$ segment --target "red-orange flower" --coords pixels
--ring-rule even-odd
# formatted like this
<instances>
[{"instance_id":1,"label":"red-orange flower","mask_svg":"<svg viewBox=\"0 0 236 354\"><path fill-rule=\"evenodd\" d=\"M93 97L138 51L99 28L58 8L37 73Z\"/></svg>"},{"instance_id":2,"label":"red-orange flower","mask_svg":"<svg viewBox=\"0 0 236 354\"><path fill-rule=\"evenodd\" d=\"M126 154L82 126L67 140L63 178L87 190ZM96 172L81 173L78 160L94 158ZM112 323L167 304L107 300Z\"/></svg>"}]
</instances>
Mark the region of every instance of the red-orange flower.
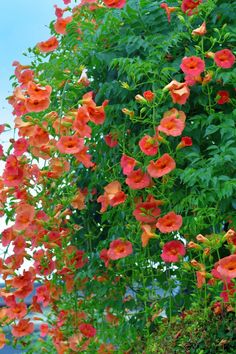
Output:
<instances>
[{"instance_id":1,"label":"red-orange flower","mask_svg":"<svg viewBox=\"0 0 236 354\"><path fill-rule=\"evenodd\" d=\"M59 34L64 34L62 35L66 34L66 28L67 24L71 22L72 21L72 17L70 15L69 17L63 18L58 18L56 22L54 23L54 27L55 31Z\"/></svg>"},{"instance_id":2,"label":"red-orange flower","mask_svg":"<svg viewBox=\"0 0 236 354\"><path fill-rule=\"evenodd\" d=\"M182 224L182 216L177 214L176 213L172 211L165 215L161 218L159 218L156 224L156 227L163 233L169 233L174 231L178 231L181 228Z\"/></svg>"},{"instance_id":3,"label":"red-orange flower","mask_svg":"<svg viewBox=\"0 0 236 354\"><path fill-rule=\"evenodd\" d=\"M162 201L158 200L157 200L151 195L149 195L146 200L145 202L141 202L136 204L136 207L133 213L133 214L137 221L139 221L145 223L152 224L156 222L157 218L160 214L161 211L159 207L162 203Z\"/></svg>"},{"instance_id":4,"label":"red-orange flower","mask_svg":"<svg viewBox=\"0 0 236 354\"><path fill-rule=\"evenodd\" d=\"M165 86L165 89L168 89L172 98L173 102L173 103L184 104L185 104L190 94L190 91L186 82L182 83L179 82L175 80L173 80L169 84Z\"/></svg>"},{"instance_id":5,"label":"red-orange flower","mask_svg":"<svg viewBox=\"0 0 236 354\"><path fill-rule=\"evenodd\" d=\"M181 7L182 11L188 15L189 16L190 16L196 13L198 11L196 10L195 10L199 5L200 4L202 3L202 0L183 0L182 3Z\"/></svg>"},{"instance_id":6,"label":"red-orange flower","mask_svg":"<svg viewBox=\"0 0 236 354\"><path fill-rule=\"evenodd\" d=\"M31 99L35 99L42 100L49 98L52 90L52 88L50 85L42 86L31 81L29 81L27 87L27 92Z\"/></svg>"},{"instance_id":7,"label":"red-orange flower","mask_svg":"<svg viewBox=\"0 0 236 354\"><path fill-rule=\"evenodd\" d=\"M127 257L128 255L132 254L133 250L132 249L132 244L131 242L120 239L116 239L110 243L110 246L108 250L107 255L111 260L117 260L121 258Z\"/></svg>"},{"instance_id":8,"label":"red-orange flower","mask_svg":"<svg viewBox=\"0 0 236 354\"><path fill-rule=\"evenodd\" d=\"M236 231L233 229L229 229L225 235L224 236L229 244L232 244L236 246Z\"/></svg>"},{"instance_id":9,"label":"red-orange flower","mask_svg":"<svg viewBox=\"0 0 236 354\"><path fill-rule=\"evenodd\" d=\"M77 84L80 84L84 86L85 87L89 86L90 84L90 80L88 78L87 73L87 69L83 69L80 77L77 82Z\"/></svg>"},{"instance_id":10,"label":"red-orange flower","mask_svg":"<svg viewBox=\"0 0 236 354\"><path fill-rule=\"evenodd\" d=\"M170 117L170 116L174 116L174 117L179 119L183 122L187 121L186 120L186 116L184 112L182 111L177 110L176 108L173 108L169 110L164 113L163 118Z\"/></svg>"},{"instance_id":11,"label":"red-orange flower","mask_svg":"<svg viewBox=\"0 0 236 354\"><path fill-rule=\"evenodd\" d=\"M38 43L37 46L41 52L48 53L46 52L51 52L58 48L59 43L56 37L54 36L50 38L46 41L43 41Z\"/></svg>"},{"instance_id":12,"label":"red-orange flower","mask_svg":"<svg viewBox=\"0 0 236 354\"><path fill-rule=\"evenodd\" d=\"M126 2L126 0L103 0L104 4L108 7L115 8L123 8L125 6Z\"/></svg>"},{"instance_id":13,"label":"red-orange flower","mask_svg":"<svg viewBox=\"0 0 236 354\"><path fill-rule=\"evenodd\" d=\"M125 181L128 186L132 189L142 189L150 186L151 180L148 174L144 173L141 169L137 169L139 170L132 171L128 176Z\"/></svg>"},{"instance_id":14,"label":"red-orange flower","mask_svg":"<svg viewBox=\"0 0 236 354\"><path fill-rule=\"evenodd\" d=\"M206 22L204 21L201 26L192 31L192 34L195 35L202 36L206 34L207 33L206 28Z\"/></svg>"},{"instance_id":15,"label":"red-orange flower","mask_svg":"<svg viewBox=\"0 0 236 354\"><path fill-rule=\"evenodd\" d=\"M170 7L165 3L163 3L159 6L162 8L166 11L166 13L168 21L169 23L171 20L171 13L176 11L178 8L176 7Z\"/></svg>"},{"instance_id":16,"label":"red-orange flower","mask_svg":"<svg viewBox=\"0 0 236 354\"><path fill-rule=\"evenodd\" d=\"M153 231L153 229L150 225L146 224L142 225L141 227L143 231L142 235L141 236L142 243L142 247L146 247L147 246L149 241L151 238L155 238L156 235L155 234Z\"/></svg>"},{"instance_id":17,"label":"red-orange flower","mask_svg":"<svg viewBox=\"0 0 236 354\"><path fill-rule=\"evenodd\" d=\"M72 135L74 136L62 136L57 143L56 146L60 152L60 153L67 154L75 154L80 152L84 147L84 140L76 135Z\"/></svg>"},{"instance_id":18,"label":"red-orange flower","mask_svg":"<svg viewBox=\"0 0 236 354\"><path fill-rule=\"evenodd\" d=\"M24 171L22 167L20 165L17 159L14 155L9 155L6 161L5 169L4 170L3 175L2 175L5 186L10 187L15 187L20 185L23 181L24 175Z\"/></svg>"},{"instance_id":19,"label":"red-orange flower","mask_svg":"<svg viewBox=\"0 0 236 354\"><path fill-rule=\"evenodd\" d=\"M70 165L68 161L63 158L52 158L49 162L48 170L47 173L47 177L50 178L58 178L62 176L65 172L69 172L70 168Z\"/></svg>"},{"instance_id":20,"label":"red-orange flower","mask_svg":"<svg viewBox=\"0 0 236 354\"><path fill-rule=\"evenodd\" d=\"M77 191L77 192L73 198L71 202L71 205L75 208L79 210L83 210L86 206L85 205L85 196L79 188Z\"/></svg>"},{"instance_id":21,"label":"red-orange flower","mask_svg":"<svg viewBox=\"0 0 236 354\"><path fill-rule=\"evenodd\" d=\"M186 253L185 247L183 243L177 240L172 240L174 241L167 242L163 247L161 257L163 261L168 262L178 262L180 257L184 256Z\"/></svg>"},{"instance_id":22,"label":"red-orange flower","mask_svg":"<svg viewBox=\"0 0 236 354\"><path fill-rule=\"evenodd\" d=\"M199 288L203 288L201 287L205 284L206 280L206 273L203 269L203 271L196 271L197 283L197 287Z\"/></svg>"},{"instance_id":23,"label":"red-orange flower","mask_svg":"<svg viewBox=\"0 0 236 354\"><path fill-rule=\"evenodd\" d=\"M83 101L82 99L83 105L85 105L87 109L89 114L90 120L96 124L96 125L103 124L105 119L105 108L108 103L108 100L105 100L102 104L101 106L96 106L96 104L93 99L93 92L91 91L83 95Z\"/></svg>"},{"instance_id":24,"label":"red-orange flower","mask_svg":"<svg viewBox=\"0 0 236 354\"><path fill-rule=\"evenodd\" d=\"M13 145L14 149L14 155L16 156L20 156L24 154L24 152L26 152L28 148L28 141L24 138L19 138L19 139L15 141Z\"/></svg>"},{"instance_id":25,"label":"red-orange flower","mask_svg":"<svg viewBox=\"0 0 236 354\"><path fill-rule=\"evenodd\" d=\"M11 331L13 336L17 338L19 338L30 334L33 333L34 329L34 325L31 321L30 323L30 319L21 319L16 325L12 325L12 331Z\"/></svg>"},{"instance_id":26,"label":"red-orange flower","mask_svg":"<svg viewBox=\"0 0 236 354\"><path fill-rule=\"evenodd\" d=\"M108 250L106 249L102 249L100 253L100 259L104 261L105 267L108 267L109 265L110 257L109 259L107 252L108 254Z\"/></svg>"},{"instance_id":27,"label":"red-orange flower","mask_svg":"<svg viewBox=\"0 0 236 354\"><path fill-rule=\"evenodd\" d=\"M92 325L85 323L83 323L79 325L79 329L84 336L88 338L94 337L96 334L96 330Z\"/></svg>"},{"instance_id":28,"label":"red-orange flower","mask_svg":"<svg viewBox=\"0 0 236 354\"><path fill-rule=\"evenodd\" d=\"M35 210L34 206L24 203L20 203L16 209L16 221L14 227L14 229L20 231L26 229L34 219Z\"/></svg>"},{"instance_id":29,"label":"red-orange flower","mask_svg":"<svg viewBox=\"0 0 236 354\"><path fill-rule=\"evenodd\" d=\"M128 175L133 171L135 166L137 162L134 158L130 157L125 154L123 154L120 162L123 173L123 174Z\"/></svg>"},{"instance_id":30,"label":"red-orange flower","mask_svg":"<svg viewBox=\"0 0 236 354\"><path fill-rule=\"evenodd\" d=\"M0 134L4 132L5 128L5 124L0 124Z\"/></svg>"},{"instance_id":31,"label":"red-orange flower","mask_svg":"<svg viewBox=\"0 0 236 354\"><path fill-rule=\"evenodd\" d=\"M165 116L160 122L160 125L158 126L158 130L164 133L169 136L177 136L181 135L185 127L185 123L180 119L176 118L175 115Z\"/></svg>"},{"instance_id":32,"label":"red-orange flower","mask_svg":"<svg viewBox=\"0 0 236 354\"><path fill-rule=\"evenodd\" d=\"M43 337L47 336L47 335L49 331L49 327L47 323L44 323L40 325L40 336Z\"/></svg>"},{"instance_id":33,"label":"red-orange flower","mask_svg":"<svg viewBox=\"0 0 236 354\"><path fill-rule=\"evenodd\" d=\"M223 290L220 295L220 296L223 300L225 302L229 302L230 300L234 295L236 291L235 285L234 283L230 281L231 282L225 283L224 282Z\"/></svg>"},{"instance_id":34,"label":"red-orange flower","mask_svg":"<svg viewBox=\"0 0 236 354\"><path fill-rule=\"evenodd\" d=\"M192 141L191 137L185 136L187 137L183 137L182 136L181 141L177 146L176 148L177 150L188 146L192 146Z\"/></svg>"},{"instance_id":35,"label":"red-orange flower","mask_svg":"<svg viewBox=\"0 0 236 354\"><path fill-rule=\"evenodd\" d=\"M18 302L20 303L15 303L10 306L7 311L7 314L10 319L19 319L24 317L27 313L27 307L25 303L23 302Z\"/></svg>"},{"instance_id":36,"label":"red-orange flower","mask_svg":"<svg viewBox=\"0 0 236 354\"><path fill-rule=\"evenodd\" d=\"M90 168L95 166L95 162L94 164L91 160L91 155L87 153L88 149L87 145L86 147L85 145L82 150L74 155L77 161L82 163L86 168Z\"/></svg>"},{"instance_id":37,"label":"red-orange flower","mask_svg":"<svg viewBox=\"0 0 236 354\"><path fill-rule=\"evenodd\" d=\"M218 265L216 271L220 274L222 278L226 278L231 279L236 278L236 254L232 254L232 255L225 257L219 260Z\"/></svg>"},{"instance_id":38,"label":"red-orange flower","mask_svg":"<svg viewBox=\"0 0 236 354\"><path fill-rule=\"evenodd\" d=\"M217 101L217 103L221 105L226 103L230 102L230 97L229 92L225 90L222 90L217 92L217 96L219 96L219 97Z\"/></svg>"},{"instance_id":39,"label":"red-orange flower","mask_svg":"<svg viewBox=\"0 0 236 354\"><path fill-rule=\"evenodd\" d=\"M228 49L223 49L219 51L217 51L214 55L214 60L217 66L224 68L230 68L234 65L235 59L235 57L232 52Z\"/></svg>"},{"instance_id":40,"label":"red-orange flower","mask_svg":"<svg viewBox=\"0 0 236 354\"><path fill-rule=\"evenodd\" d=\"M50 103L50 101L48 98L42 99L33 98L29 97L31 98L26 98L25 102L25 106L28 112L40 112L45 110L49 107Z\"/></svg>"},{"instance_id":41,"label":"red-orange flower","mask_svg":"<svg viewBox=\"0 0 236 354\"><path fill-rule=\"evenodd\" d=\"M176 164L173 158L167 153L166 153L162 156L155 162L152 159L150 162L147 168L147 170L150 176L156 178L162 177L162 176L167 174L176 168Z\"/></svg>"},{"instance_id":42,"label":"red-orange flower","mask_svg":"<svg viewBox=\"0 0 236 354\"><path fill-rule=\"evenodd\" d=\"M0 333L0 349L1 349L5 346L6 342L6 338L4 333Z\"/></svg>"},{"instance_id":43,"label":"red-orange flower","mask_svg":"<svg viewBox=\"0 0 236 354\"><path fill-rule=\"evenodd\" d=\"M153 101L155 97L155 95L152 91L148 90L149 91L145 91L143 94L143 97L149 102Z\"/></svg>"},{"instance_id":44,"label":"red-orange flower","mask_svg":"<svg viewBox=\"0 0 236 354\"><path fill-rule=\"evenodd\" d=\"M126 196L124 192L121 190L121 186L120 182L116 181L114 181L110 183L104 188L105 192L104 194L99 197L98 197L97 201L102 204L101 212L105 212L108 206L114 206L118 205L122 203L126 200Z\"/></svg>"},{"instance_id":45,"label":"red-orange flower","mask_svg":"<svg viewBox=\"0 0 236 354\"><path fill-rule=\"evenodd\" d=\"M145 135L139 142L139 146L142 152L147 155L149 156L156 155L158 151L158 143L157 139L148 135Z\"/></svg>"},{"instance_id":46,"label":"red-orange flower","mask_svg":"<svg viewBox=\"0 0 236 354\"><path fill-rule=\"evenodd\" d=\"M190 75L194 77L200 75L205 69L205 65L204 61L200 58L195 56L190 56L192 57L184 57L182 60L180 67L185 74Z\"/></svg>"},{"instance_id":47,"label":"red-orange flower","mask_svg":"<svg viewBox=\"0 0 236 354\"><path fill-rule=\"evenodd\" d=\"M118 145L117 135L116 133L112 133L112 132L104 136L104 139L107 145L111 148L112 148Z\"/></svg>"},{"instance_id":48,"label":"red-orange flower","mask_svg":"<svg viewBox=\"0 0 236 354\"><path fill-rule=\"evenodd\" d=\"M73 125L73 130L74 128L80 137L91 137L91 128L86 124L89 120L90 118L89 113L86 107L87 106L83 106L78 108L77 112Z\"/></svg>"}]
</instances>

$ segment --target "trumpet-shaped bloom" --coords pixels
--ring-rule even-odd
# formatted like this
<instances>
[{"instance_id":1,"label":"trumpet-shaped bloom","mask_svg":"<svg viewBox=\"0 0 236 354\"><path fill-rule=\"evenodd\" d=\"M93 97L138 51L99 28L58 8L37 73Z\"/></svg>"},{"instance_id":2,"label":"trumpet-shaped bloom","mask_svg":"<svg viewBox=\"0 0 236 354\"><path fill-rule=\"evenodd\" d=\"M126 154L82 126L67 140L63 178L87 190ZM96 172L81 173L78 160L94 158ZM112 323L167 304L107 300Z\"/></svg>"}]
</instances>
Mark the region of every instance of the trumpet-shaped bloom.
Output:
<instances>
[{"instance_id":1,"label":"trumpet-shaped bloom","mask_svg":"<svg viewBox=\"0 0 236 354\"><path fill-rule=\"evenodd\" d=\"M177 136L181 135L185 127L185 123L180 119L176 118L175 115L171 116L172 115L164 117L160 122L160 125L158 126L158 130L164 133L169 136Z\"/></svg>"},{"instance_id":2,"label":"trumpet-shaped bloom","mask_svg":"<svg viewBox=\"0 0 236 354\"><path fill-rule=\"evenodd\" d=\"M142 235L141 236L142 243L142 247L146 247L147 246L149 241L151 238L155 238L155 233L153 232L153 228L149 225L144 224L144 225L141 226L141 227L143 231Z\"/></svg>"},{"instance_id":3,"label":"trumpet-shaped bloom","mask_svg":"<svg viewBox=\"0 0 236 354\"><path fill-rule=\"evenodd\" d=\"M17 338L19 338L30 334L33 333L34 329L34 325L31 321L30 323L30 319L21 319L16 325L12 325L12 331L11 331L13 336Z\"/></svg>"},{"instance_id":4,"label":"trumpet-shaped bloom","mask_svg":"<svg viewBox=\"0 0 236 354\"><path fill-rule=\"evenodd\" d=\"M182 136L181 141L177 146L176 148L177 150L188 146L192 146L192 141L191 137L185 136L187 137L183 137Z\"/></svg>"},{"instance_id":5,"label":"trumpet-shaped bloom","mask_svg":"<svg viewBox=\"0 0 236 354\"><path fill-rule=\"evenodd\" d=\"M217 66L227 69L227 68L231 68L234 65L235 61L235 57L232 52L228 49L223 49L219 51L217 51L214 55L214 60Z\"/></svg>"},{"instance_id":6,"label":"trumpet-shaped bloom","mask_svg":"<svg viewBox=\"0 0 236 354\"><path fill-rule=\"evenodd\" d=\"M162 176L167 174L176 168L176 164L173 158L167 153L166 153L155 162L152 159L150 162L147 168L147 170L150 176L156 178L162 177Z\"/></svg>"},{"instance_id":7,"label":"trumpet-shaped bloom","mask_svg":"<svg viewBox=\"0 0 236 354\"><path fill-rule=\"evenodd\" d=\"M52 87L50 85L42 86L31 81L29 81L27 87L27 92L30 97L30 98L35 99L42 100L47 99L49 98L52 91Z\"/></svg>"},{"instance_id":8,"label":"trumpet-shaped bloom","mask_svg":"<svg viewBox=\"0 0 236 354\"><path fill-rule=\"evenodd\" d=\"M38 48L41 52L46 53L51 52L58 48L59 43L56 37L54 36L45 41L39 42L37 45Z\"/></svg>"},{"instance_id":9,"label":"trumpet-shaped bloom","mask_svg":"<svg viewBox=\"0 0 236 354\"><path fill-rule=\"evenodd\" d=\"M86 168L90 168L95 166L95 162L94 164L91 160L92 156L91 155L87 153L88 149L87 145L86 147L85 145L82 150L75 154L74 155L77 161L83 164Z\"/></svg>"},{"instance_id":10,"label":"trumpet-shaped bloom","mask_svg":"<svg viewBox=\"0 0 236 354\"><path fill-rule=\"evenodd\" d=\"M202 0L184 0L182 1L181 10L189 16L190 16L196 13L197 11L197 9L196 9L202 2Z\"/></svg>"},{"instance_id":11,"label":"trumpet-shaped bloom","mask_svg":"<svg viewBox=\"0 0 236 354\"><path fill-rule=\"evenodd\" d=\"M126 179L126 184L132 189L143 189L150 186L151 180L148 174L144 173L141 169L137 169L139 170L132 171L128 176Z\"/></svg>"},{"instance_id":12,"label":"trumpet-shaped bloom","mask_svg":"<svg viewBox=\"0 0 236 354\"><path fill-rule=\"evenodd\" d=\"M7 341L7 340L4 333L0 333L0 349L2 349L5 345Z\"/></svg>"},{"instance_id":13,"label":"trumpet-shaped bloom","mask_svg":"<svg viewBox=\"0 0 236 354\"><path fill-rule=\"evenodd\" d=\"M56 144L56 146L58 149L60 153L67 154L75 154L80 152L84 147L84 140L76 135L72 135L74 136L62 136Z\"/></svg>"},{"instance_id":14,"label":"trumpet-shaped bloom","mask_svg":"<svg viewBox=\"0 0 236 354\"><path fill-rule=\"evenodd\" d=\"M176 213L172 211L157 220L156 227L163 233L169 233L174 231L178 231L181 228L182 224L182 217L181 215L177 215Z\"/></svg>"},{"instance_id":15,"label":"trumpet-shaped bloom","mask_svg":"<svg viewBox=\"0 0 236 354\"><path fill-rule=\"evenodd\" d=\"M13 145L14 149L14 155L16 156L20 156L24 154L24 152L26 152L28 148L28 141L24 138L19 138L19 139L15 141Z\"/></svg>"},{"instance_id":16,"label":"trumpet-shaped bloom","mask_svg":"<svg viewBox=\"0 0 236 354\"><path fill-rule=\"evenodd\" d=\"M139 142L139 146L142 152L145 154L149 156L156 155L158 151L158 143L157 139L152 137L148 135L145 135Z\"/></svg>"},{"instance_id":17,"label":"trumpet-shaped bloom","mask_svg":"<svg viewBox=\"0 0 236 354\"><path fill-rule=\"evenodd\" d=\"M148 90L149 91L145 91L143 94L143 97L149 102L153 101L155 97L155 95L152 91Z\"/></svg>"},{"instance_id":18,"label":"trumpet-shaped bloom","mask_svg":"<svg viewBox=\"0 0 236 354\"><path fill-rule=\"evenodd\" d=\"M171 13L176 11L178 8L176 7L170 7L165 3L163 3L159 6L162 8L166 11L167 18L169 23L170 23L171 19Z\"/></svg>"},{"instance_id":19,"label":"trumpet-shaped bloom","mask_svg":"<svg viewBox=\"0 0 236 354\"><path fill-rule=\"evenodd\" d=\"M207 33L206 26L206 22L204 21L201 26L192 31L192 33L193 35L202 36L206 34Z\"/></svg>"},{"instance_id":20,"label":"trumpet-shaped bloom","mask_svg":"<svg viewBox=\"0 0 236 354\"><path fill-rule=\"evenodd\" d=\"M190 91L186 82L182 83L179 82L175 80L173 80L166 86L164 87L169 90L171 96L173 101L173 103L184 104L185 104L190 94Z\"/></svg>"},{"instance_id":21,"label":"trumpet-shaped bloom","mask_svg":"<svg viewBox=\"0 0 236 354\"><path fill-rule=\"evenodd\" d=\"M121 189L121 184L117 181L113 181L104 188L105 192L104 194L99 197L98 197L97 201L102 204L101 212L105 212L106 211L108 206L114 206L118 205L122 203L126 200L126 196L124 192Z\"/></svg>"},{"instance_id":22,"label":"trumpet-shaped bloom","mask_svg":"<svg viewBox=\"0 0 236 354\"><path fill-rule=\"evenodd\" d=\"M75 208L79 210L83 210L86 206L85 205L85 196L80 189L78 189L76 194L73 199L72 198L71 205Z\"/></svg>"},{"instance_id":23,"label":"trumpet-shaped bloom","mask_svg":"<svg viewBox=\"0 0 236 354\"><path fill-rule=\"evenodd\" d=\"M34 206L24 203L20 203L16 209L16 223L15 221L14 229L19 231L21 230L25 230L30 224L33 221L35 213L35 209Z\"/></svg>"},{"instance_id":24,"label":"trumpet-shaped bloom","mask_svg":"<svg viewBox=\"0 0 236 354\"><path fill-rule=\"evenodd\" d=\"M236 278L236 254L232 254L232 255L225 257L219 260L217 268L217 271L224 280L226 278L231 279Z\"/></svg>"},{"instance_id":25,"label":"trumpet-shaped bloom","mask_svg":"<svg viewBox=\"0 0 236 354\"><path fill-rule=\"evenodd\" d=\"M115 239L117 240L112 241L108 250L107 255L111 260L117 260L121 258L127 257L128 255L132 254L133 251L131 242L120 239Z\"/></svg>"},{"instance_id":26,"label":"trumpet-shaped bloom","mask_svg":"<svg viewBox=\"0 0 236 354\"><path fill-rule=\"evenodd\" d=\"M108 7L115 8L123 8L125 6L126 2L126 0L103 0L104 4Z\"/></svg>"},{"instance_id":27,"label":"trumpet-shaped bloom","mask_svg":"<svg viewBox=\"0 0 236 354\"><path fill-rule=\"evenodd\" d=\"M192 57L187 57L183 58L180 67L185 74L193 76L193 77L196 76L200 75L205 69L205 65L204 61L200 58L195 56L190 56Z\"/></svg>"},{"instance_id":28,"label":"trumpet-shaped bloom","mask_svg":"<svg viewBox=\"0 0 236 354\"><path fill-rule=\"evenodd\" d=\"M45 110L49 107L50 103L50 102L49 98L39 99L32 97L25 99L25 106L28 112L40 112Z\"/></svg>"},{"instance_id":29,"label":"trumpet-shaped bloom","mask_svg":"<svg viewBox=\"0 0 236 354\"><path fill-rule=\"evenodd\" d=\"M6 161L6 165L3 174L2 178L3 176L4 185L8 187L15 187L20 185L23 181L24 175L24 171L22 167L20 165L17 159L14 155L9 155Z\"/></svg>"},{"instance_id":30,"label":"trumpet-shaped bloom","mask_svg":"<svg viewBox=\"0 0 236 354\"><path fill-rule=\"evenodd\" d=\"M105 100L102 104L101 106L96 106L96 104L93 99L93 92L91 91L83 95L83 105L85 105L88 111L90 120L97 125L103 124L105 119L105 108L108 103L108 100Z\"/></svg>"},{"instance_id":31,"label":"trumpet-shaped bloom","mask_svg":"<svg viewBox=\"0 0 236 354\"><path fill-rule=\"evenodd\" d=\"M128 175L133 171L135 166L136 166L137 161L133 158L128 156L125 154L123 154L120 162L123 173L123 174Z\"/></svg>"},{"instance_id":32,"label":"trumpet-shaped bloom","mask_svg":"<svg viewBox=\"0 0 236 354\"><path fill-rule=\"evenodd\" d=\"M222 90L217 92L217 96L221 97L219 99L218 97L217 103L221 105L226 103L230 102L230 97L229 92L225 90Z\"/></svg>"},{"instance_id":33,"label":"trumpet-shaped bloom","mask_svg":"<svg viewBox=\"0 0 236 354\"><path fill-rule=\"evenodd\" d=\"M180 258L186 254L186 250L184 245L181 241L175 240L168 242L163 246L161 257L163 261L168 262L178 262Z\"/></svg>"},{"instance_id":34,"label":"trumpet-shaped bloom","mask_svg":"<svg viewBox=\"0 0 236 354\"><path fill-rule=\"evenodd\" d=\"M88 338L94 337L96 334L96 329L91 325L86 323L82 323L79 325L79 329L84 336Z\"/></svg>"},{"instance_id":35,"label":"trumpet-shaped bloom","mask_svg":"<svg viewBox=\"0 0 236 354\"><path fill-rule=\"evenodd\" d=\"M72 21L72 17L70 15L69 17L63 18L58 18L56 22L54 24L54 28L56 32L56 33L64 35L65 33L66 35L66 28L67 24L71 22Z\"/></svg>"},{"instance_id":36,"label":"trumpet-shaped bloom","mask_svg":"<svg viewBox=\"0 0 236 354\"><path fill-rule=\"evenodd\" d=\"M118 145L117 134L115 133L110 133L106 135L105 134L104 139L106 144L111 148L112 148Z\"/></svg>"},{"instance_id":37,"label":"trumpet-shaped bloom","mask_svg":"<svg viewBox=\"0 0 236 354\"><path fill-rule=\"evenodd\" d=\"M137 221L144 222L142 223L152 224L156 222L157 221L157 217L160 215L161 211L159 207L162 203L162 201L158 200L157 200L151 195L149 195L146 200L145 202L140 202L136 204L136 207L133 213L133 214Z\"/></svg>"}]
</instances>

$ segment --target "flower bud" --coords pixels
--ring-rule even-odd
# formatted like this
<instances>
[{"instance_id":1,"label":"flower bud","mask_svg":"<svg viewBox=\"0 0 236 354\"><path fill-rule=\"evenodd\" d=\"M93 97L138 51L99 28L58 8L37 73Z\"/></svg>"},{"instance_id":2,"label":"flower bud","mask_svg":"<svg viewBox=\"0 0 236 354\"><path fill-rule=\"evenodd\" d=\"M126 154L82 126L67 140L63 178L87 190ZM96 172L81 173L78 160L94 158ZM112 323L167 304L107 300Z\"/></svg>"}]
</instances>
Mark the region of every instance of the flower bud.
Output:
<instances>
[{"instance_id":1,"label":"flower bud","mask_svg":"<svg viewBox=\"0 0 236 354\"><path fill-rule=\"evenodd\" d=\"M206 22L204 21L201 26L192 31L192 35L202 36L206 34L207 33L206 28Z\"/></svg>"},{"instance_id":2,"label":"flower bud","mask_svg":"<svg viewBox=\"0 0 236 354\"><path fill-rule=\"evenodd\" d=\"M211 52L208 52L205 54L206 58L210 58L214 59L215 53Z\"/></svg>"},{"instance_id":3,"label":"flower bud","mask_svg":"<svg viewBox=\"0 0 236 354\"><path fill-rule=\"evenodd\" d=\"M199 245L192 241L190 241L187 246L188 248L193 249L197 249L201 248Z\"/></svg>"},{"instance_id":4,"label":"flower bud","mask_svg":"<svg viewBox=\"0 0 236 354\"><path fill-rule=\"evenodd\" d=\"M208 240L208 239L201 234L198 234L196 237L197 241L204 243L209 241Z\"/></svg>"},{"instance_id":5,"label":"flower bud","mask_svg":"<svg viewBox=\"0 0 236 354\"><path fill-rule=\"evenodd\" d=\"M134 118L134 112L129 110L130 109L124 108L123 107L122 111L125 115L129 115L131 119L133 116Z\"/></svg>"},{"instance_id":6,"label":"flower bud","mask_svg":"<svg viewBox=\"0 0 236 354\"><path fill-rule=\"evenodd\" d=\"M139 94L135 96L135 100L140 103L147 103L147 101L144 97Z\"/></svg>"}]
</instances>

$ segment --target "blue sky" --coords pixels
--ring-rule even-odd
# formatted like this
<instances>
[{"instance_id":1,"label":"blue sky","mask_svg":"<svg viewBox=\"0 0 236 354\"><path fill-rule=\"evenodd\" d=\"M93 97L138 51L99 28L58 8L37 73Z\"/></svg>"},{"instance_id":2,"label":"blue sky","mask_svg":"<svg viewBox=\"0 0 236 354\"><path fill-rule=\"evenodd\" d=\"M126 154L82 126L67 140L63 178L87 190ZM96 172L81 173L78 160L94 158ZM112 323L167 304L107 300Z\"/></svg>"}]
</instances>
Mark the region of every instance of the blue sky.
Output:
<instances>
[{"instance_id":1,"label":"blue sky","mask_svg":"<svg viewBox=\"0 0 236 354\"><path fill-rule=\"evenodd\" d=\"M21 54L29 47L32 47L40 41L48 39L50 35L48 27L49 23L55 18L53 5L56 4L60 7L64 7L63 0L0 0L0 124L6 122L13 123L13 118L11 115L11 107L9 107L5 98L11 94L11 87L9 82L9 78L12 74L14 70L12 66L12 61L17 60L24 64L30 61Z\"/></svg>"}]
</instances>

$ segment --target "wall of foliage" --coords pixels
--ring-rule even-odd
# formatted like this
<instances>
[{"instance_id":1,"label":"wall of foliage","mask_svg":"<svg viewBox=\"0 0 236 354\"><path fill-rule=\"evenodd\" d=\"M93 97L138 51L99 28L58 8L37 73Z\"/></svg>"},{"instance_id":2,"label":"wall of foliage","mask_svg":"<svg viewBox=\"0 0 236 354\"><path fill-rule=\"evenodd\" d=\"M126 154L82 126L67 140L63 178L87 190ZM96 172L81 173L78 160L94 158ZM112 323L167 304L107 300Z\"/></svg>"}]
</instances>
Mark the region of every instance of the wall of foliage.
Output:
<instances>
[{"instance_id":1,"label":"wall of foliage","mask_svg":"<svg viewBox=\"0 0 236 354\"><path fill-rule=\"evenodd\" d=\"M236 335L232 324L235 319L236 237L236 140L235 57L233 52L236 38L235 25L236 2L232 0L194 0L172 1L128 0L83 0L74 4L69 0L64 0L65 8L55 7L55 19L50 23L51 36L27 51L32 61L29 66L14 61L13 92L9 99L15 119L14 133L7 152L1 147L0 154L5 166L0 181L0 214L10 223L1 236L2 247L13 247L13 254L0 258L0 269L5 285L0 294L6 305L0 309L0 348L7 344L6 334L10 327L13 345L21 345L25 353L189 353L235 353ZM36 291L31 305L27 307L26 298L32 293L36 283ZM22 271L23 260L31 260L31 267ZM2 137L11 127L6 124L0 126ZM35 333L36 321L40 325L40 333Z\"/></svg>"}]
</instances>

